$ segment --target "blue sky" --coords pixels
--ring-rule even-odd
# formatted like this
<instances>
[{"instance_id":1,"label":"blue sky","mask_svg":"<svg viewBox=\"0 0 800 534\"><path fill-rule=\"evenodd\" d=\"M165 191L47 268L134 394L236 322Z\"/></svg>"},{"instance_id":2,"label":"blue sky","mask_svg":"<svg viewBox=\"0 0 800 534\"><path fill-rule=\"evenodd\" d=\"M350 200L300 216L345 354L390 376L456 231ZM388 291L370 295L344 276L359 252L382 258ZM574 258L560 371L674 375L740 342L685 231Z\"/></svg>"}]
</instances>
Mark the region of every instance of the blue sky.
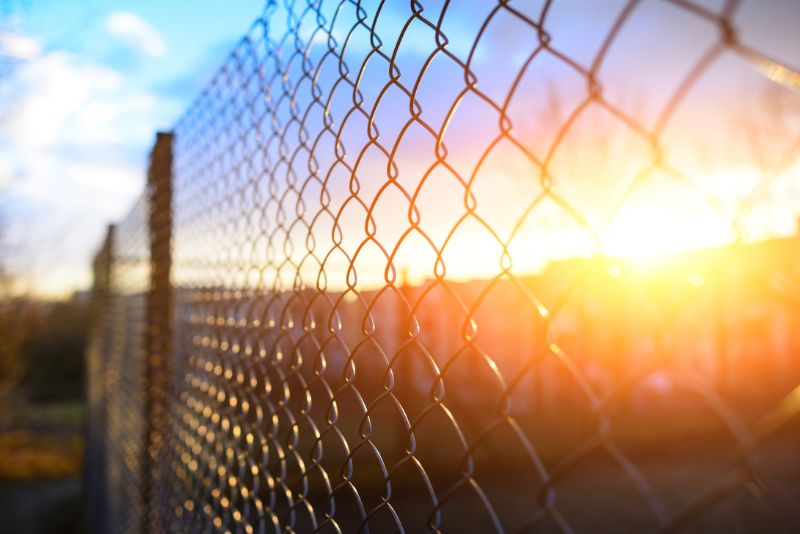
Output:
<instances>
[{"instance_id":1,"label":"blue sky","mask_svg":"<svg viewBox=\"0 0 800 534\"><path fill-rule=\"evenodd\" d=\"M123 216L143 185L147 155L157 130L170 128L260 12L263 2L255 0L231 2L90 1L75 2L14 0L0 4L0 54L4 61L0 84L0 195L6 268L21 275L22 288L48 294L59 293L65 287L86 287L90 281L86 267L92 251L100 241L106 224Z\"/></svg>"},{"instance_id":2,"label":"blue sky","mask_svg":"<svg viewBox=\"0 0 800 534\"><path fill-rule=\"evenodd\" d=\"M0 217L3 259L20 284L16 289L52 296L90 286L90 260L110 221L119 221L130 209L144 183L147 157L157 130L170 130L264 7L264 0L228 2L100 1L0 0ZM667 1L646 0L638 7L611 48L599 75L608 100L649 125L695 60L718 38L718 28ZM742 58L728 52L719 60L687 98L665 138L675 153L687 147L695 152L724 131L727 143L737 134L731 123L735 110L765 117L764 76ZM553 132L543 132L553 111L551 93L557 94L565 113L585 98L586 82L558 60L546 55L535 61L525 74L508 110L518 135L533 145L551 140ZM475 52L471 68L478 77L479 88L500 101L537 41L536 31L504 12L492 19ZM587 69L625 0L558 0L552 4L545 26L558 50ZM800 5L794 0L750 1L742 4L734 20L741 41L790 66L800 65ZM596 169L582 169L573 155L605 135L607 124L588 115L561 149L562 170L558 182L573 200L588 195L587 212L598 207L595 192L575 177L603 174ZM461 105L445 141L460 164L486 136L496 135L497 115L480 113L480 106L468 97ZM466 0L448 12L443 29L450 39L448 50L465 61L476 35L495 3ZM430 70L420 92L427 118L439 125L464 73L445 62ZM408 84L434 44L431 30L413 24L399 49L398 62ZM395 0L381 13L378 30L389 53L394 45L391 38L409 16L407 0ZM499 190L505 172L510 192L529 182L531 170L513 168L513 156L497 160L508 168L485 171L491 188ZM729 192L731 176L750 173L747 161L730 170L730 142L718 166L698 172L698 180L720 183ZM404 105L385 106L379 121L386 130L406 117ZM780 215L779 227L793 232L798 206L768 212ZM372 72L361 88L367 95L377 93L386 77ZM539 0L516 0L511 3L535 18L542 7ZM421 152L414 151L404 177L418 176ZM366 51L354 41L347 48L357 62ZM693 153L686 157L689 174L699 168ZM786 208L785 191L775 189L776 203ZM713 10L720 10L720 0L702 0ZM540 249L521 239L521 248L538 253Z\"/></svg>"}]
</instances>

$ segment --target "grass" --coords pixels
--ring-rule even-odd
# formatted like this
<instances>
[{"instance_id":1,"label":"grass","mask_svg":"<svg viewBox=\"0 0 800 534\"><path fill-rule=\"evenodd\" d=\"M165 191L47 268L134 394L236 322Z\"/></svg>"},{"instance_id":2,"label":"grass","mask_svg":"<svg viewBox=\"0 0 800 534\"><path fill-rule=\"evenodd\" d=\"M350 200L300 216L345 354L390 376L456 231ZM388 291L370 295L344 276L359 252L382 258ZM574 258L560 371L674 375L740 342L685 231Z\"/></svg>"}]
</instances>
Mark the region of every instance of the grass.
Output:
<instances>
[{"instance_id":1,"label":"grass","mask_svg":"<svg viewBox=\"0 0 800 534\"><path fill-rule=\"evenodd\" d=\"M79 476L83 467L84 442L82 431L85 414L84 404L80 402L68 402L44 404L30 403L19 397L6 399L3 407L4 415L0 424L0 481L18 482Z\"/></svg>"},{"instance_id":2,"label":"grass","mask_svg":"<svg viewBox=\"0 0 800 534\"><path fill-rule=\"evenodd\" d=\"M0 433L0 480L7 481L23 481L58 478L76 476L81 473L83 462L83 452L84 444L82 438L75 436L68 437L38 434L24 430L18 430Z\"/></svg>"},{"instance_id":3,"label":"grass","mask_svg":"<svg viewBox=\"0 0 800 534\"><path fill-rule=\"evenodd\" d=\"M81 401L74 401L51 403L31 403L18 399L10 399L7 403L7 420L4 426L11 427L41 428L45 430L62 430L75 433L80 433L85 417L85 404Z\"/></svg>"}]
</instances>

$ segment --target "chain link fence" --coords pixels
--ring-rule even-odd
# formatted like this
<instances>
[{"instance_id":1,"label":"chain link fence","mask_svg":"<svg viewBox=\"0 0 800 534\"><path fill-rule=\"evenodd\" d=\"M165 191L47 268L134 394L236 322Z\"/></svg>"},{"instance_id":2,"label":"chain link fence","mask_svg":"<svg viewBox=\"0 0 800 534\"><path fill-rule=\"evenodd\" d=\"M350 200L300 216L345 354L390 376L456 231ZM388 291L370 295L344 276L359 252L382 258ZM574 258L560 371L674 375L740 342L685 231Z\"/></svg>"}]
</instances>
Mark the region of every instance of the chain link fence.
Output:
<instances>
[{"instance_id":1,"label":"chain link fence","mask_svg":"<svg viewBox=\"0 0 800 534\"><path fill-rule=\"evenodd\" d=\"M614 1L385 2L272 0L171 134L159 134L152 156L147 190L128 217L111 231L95 263L95 327L89 355L91 480L99 531L198 532L793 532L799 530L800 466L796 453L800 438L800 239L796 228L800 205L800 76L790 34L800 13L791 2Z\"/></svg>"}]
</instances>

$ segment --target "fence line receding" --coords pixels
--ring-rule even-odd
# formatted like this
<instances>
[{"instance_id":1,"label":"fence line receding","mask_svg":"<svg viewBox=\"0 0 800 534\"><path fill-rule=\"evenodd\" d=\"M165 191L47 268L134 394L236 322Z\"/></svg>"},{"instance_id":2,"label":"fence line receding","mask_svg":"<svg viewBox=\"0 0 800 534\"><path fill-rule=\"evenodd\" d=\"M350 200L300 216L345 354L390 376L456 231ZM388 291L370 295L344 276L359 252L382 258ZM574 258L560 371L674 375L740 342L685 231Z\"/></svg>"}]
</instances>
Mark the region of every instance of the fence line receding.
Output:
<instances>
[{"instance_id":1,"label":"fence line receding","mask_svg":"<svg viewBox=\"0 0 800 534\"><path fill-rule=\"evenodd\" d=\"M800 527L800 427L800 238L796 227L800 210L800 57L792 40L800 11L790 3L657 1L580 2L287 0L270 2L170 134L157 136L145 191L130 214L111 229L95 262L95 310L89 368L92 522L103 532L796 532Z\"/></svg>"}]
</instances>

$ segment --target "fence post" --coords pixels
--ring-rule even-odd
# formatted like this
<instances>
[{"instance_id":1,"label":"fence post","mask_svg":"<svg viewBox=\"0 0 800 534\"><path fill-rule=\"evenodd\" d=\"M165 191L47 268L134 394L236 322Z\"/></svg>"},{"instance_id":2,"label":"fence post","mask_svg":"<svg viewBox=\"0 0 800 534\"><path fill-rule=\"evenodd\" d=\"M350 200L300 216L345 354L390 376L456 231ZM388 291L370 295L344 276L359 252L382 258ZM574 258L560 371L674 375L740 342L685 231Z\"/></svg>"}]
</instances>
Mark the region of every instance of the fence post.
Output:
<instances>
[{"instance_id":1,"label":"fence post","mask_svg":"<svg viewBox=\"0 0 800 534\"><path fill-rule=\"evenodd\" d=\"M93 281L90 305L91 327L88 349L86 355L86 398L88 413L86 456L87 516L89 531L103 534L109 531L106 514L107 506L106 431L107 369L106 360L109 348L111 275L115 226L109 224L104 241L93 262Z\"/></svg>"},{"instance_id":2,"label":"fence post","mask_svg":"<svg viewBox=\"0 0 800 534\"><path fill-rule=\"evenodd\" d=\"M146 303L145 355L147 359L145 367L145 441L142 480L142 498L145 508L145 516L142 522L143 532L159 532L159 511L165 485L166 452L165 445L169 433L168 406L170 395L170 362L172 351L172 290L170 277L171 263L172 203L172 134L158 132L150 160L147 187L149 213L148 218L150 253L150 277Z\"/></svg>"}]
</instances>

